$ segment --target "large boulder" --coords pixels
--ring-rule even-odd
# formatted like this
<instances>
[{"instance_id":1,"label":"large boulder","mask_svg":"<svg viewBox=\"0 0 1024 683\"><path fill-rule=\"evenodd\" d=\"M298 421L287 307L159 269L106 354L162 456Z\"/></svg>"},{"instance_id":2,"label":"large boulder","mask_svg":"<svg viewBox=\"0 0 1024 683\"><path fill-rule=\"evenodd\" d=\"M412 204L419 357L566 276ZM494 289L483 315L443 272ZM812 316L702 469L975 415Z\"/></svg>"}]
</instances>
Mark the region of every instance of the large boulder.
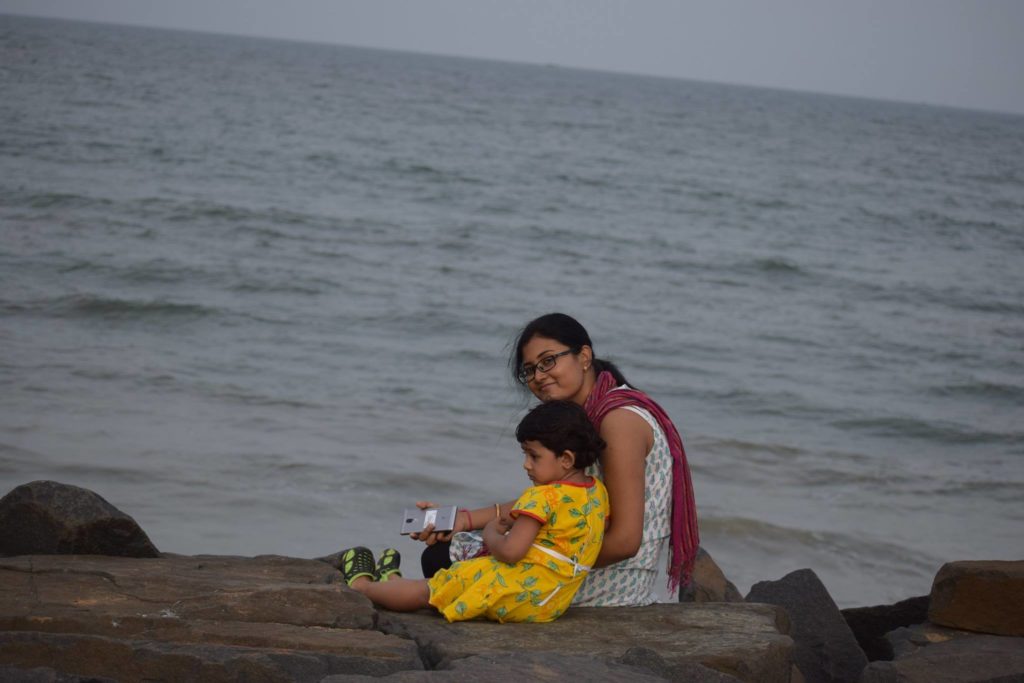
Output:
<instances>
[{"instance_id":1,"label":"large boulder","mask_svg":"<svg viewBox=\"0 0 1024 683\"><path fill-rule=\"evenodd\" d=\"M869 661L893 659L894 655L891 645L886 638L886 634L896 629L922 623L927 620L929 596L921 596L904 600L894 604L845 609L840 611Z\"/></svg>"},{"instance_id":2,"label":"large boulder","mask_svg":"<svg viewBox=\"0 0 1024 683\"><path fill-rule=\"evenodd\" d=\"M35 481L15 488L0 500L0 556L10 556L36 554L86 554L133 557L159 557L159 551L135 521L92 491L52 481Z\"/></svg>"},{"instance_id":3,"label":"large boulder","mask_svg":"<svg viewBox=\"0 0 1024 683\"><path fill-rule=\"evenodd\" d=\"M679 602L743 602L744 598L734 584L728 580L710 554L700 547L697 554L690 583L680 590Z\"/></svg>"},{"instance_id":4,"label":"large boulder","mask_svg":"<svg viewBox=\"0 0 1024 683\"><path fill-rule=\"evenodd\" d=\"M253 558L164 554L159 558L41 555L0 559L0 670L29 680L71 682L78 677L108 677L124 683L149 680L249 680L317 683L328 676L357 675L412 681L504 679L514 675L526 680L563 680L572 673L588 680L652 680L790 683L792 640L785 634L789 627L784 611L776 606L741 603L663 604L639 608L575 608L552 624L499 624L483 621L450 624L431 610L407 615L375 610L366 598L344 586L337 571L323 562L273 556Z\"/></svg>"},{"instance_id":5,"label":"large boulder","mask_svg":"<svg viewBox=\"0 0 1024 683\"><path fill-rule=\"evenodd\" d=\"M936 575L932 588L929 612L929 621L949 627L999 635L1024 636L1024 560L1018 561L964 561L945 564Z\"/></svg>"},{"instance_id":6,"label":"large boulder","mask_svg":"<svg viewBox=\"0 0 1024 683\"><path fill-rule=\"evenodd\" d=\"M791 573L776 581L767 581L756 583L746 597L747 601L773 604L783 607L788 614L792 624L791 636L795 642L794 662L808 683L833 682L855 683L860 677L861 672L867 664L867 659L827 590L812 570L802 569Z\"/></svg>"},{"instance_id":7,"label":"large boulder","mask_svg":"<svg viewBox=\"0 0 1024 683\"><path fill-rule=\"evenodd\" d=\"M1018 638L973 634L969 637L954 638L920 647L889 662L880 661L871 663L863 672L860 683L1024 683L1024 639Z\"/></svg>"},{"instance_id":8,"label":"large boulder","mask_svg":"<svg viewBox=\"0 0 1024 683\"><path fill-rule=\"evenodd\" d=\"M549 654L563 657L567 652L597 660L616 660L634 666L662 660L673 678L698 665L750 683L790 683L792 640L787 636L788 622L782 610L770 605L732 603L668 604L640 607L573 608L555 622L544 624L473 622L449 623L426 611L409 614L380 612L379 626L384 632L411 638L418 642L426 668L450 668L455 661L474 656L495 656L507 653ZM638 646L650 649L659 659L635 652L627 658L627 651Z\"/></svg>"},{"instance_id":9,"label":"large boulder","mask_svg":"<svg viewBox=\"0 0 1024 683\"><path fill-rule=\"evenodd\" d=\"M343 587L335 570L320 562L272 556L252 558L207 556L190 557L167 554L157 559L144 559L91 556L23 556L0 560L0 665L30 670L40 666L79 676L108 676L120 681L163 680L279 680L315 682L328 675L346 672L380 676L403 670L423 668L415 642L375 631L376 611L364 597Z\"/></svg>"}]
</instances>

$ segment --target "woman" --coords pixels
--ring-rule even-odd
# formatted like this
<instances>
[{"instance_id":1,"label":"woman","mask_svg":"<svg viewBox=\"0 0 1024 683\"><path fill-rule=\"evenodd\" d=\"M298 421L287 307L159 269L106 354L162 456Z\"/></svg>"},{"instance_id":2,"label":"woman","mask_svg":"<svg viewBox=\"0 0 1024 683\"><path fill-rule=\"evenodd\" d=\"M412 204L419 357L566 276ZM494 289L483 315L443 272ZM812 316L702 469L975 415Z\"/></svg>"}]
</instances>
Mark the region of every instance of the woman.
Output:
<instances>
[{"instance_id":1,"label":"woman","mask_svg":"<svg viewBox=\"0 0 1024 683\"><path fill-rule=\"evenodd\" d=\"M647 395L629 386L621 372L610 362L596 358L589 335L580 323L568 315L553 312L531 321L519 335L510 363L513 376L541 401L568 400L583 406L606 445L598 465L591 472L603 481L610 495L611 523L594 567L572 604L591 606L646 605L655 601L653 590L661 547L668 538L671 548L668 567L670 591L688 582L699 541L691 479L682 442L669 417ZM448 542L452 534L433 534L429 528L421 536L430 546L422 556L425 577L451 562ZM455 532L481 528L494 517L507 515L512 502L458 514Z\"/></svg>"}]
</instances>

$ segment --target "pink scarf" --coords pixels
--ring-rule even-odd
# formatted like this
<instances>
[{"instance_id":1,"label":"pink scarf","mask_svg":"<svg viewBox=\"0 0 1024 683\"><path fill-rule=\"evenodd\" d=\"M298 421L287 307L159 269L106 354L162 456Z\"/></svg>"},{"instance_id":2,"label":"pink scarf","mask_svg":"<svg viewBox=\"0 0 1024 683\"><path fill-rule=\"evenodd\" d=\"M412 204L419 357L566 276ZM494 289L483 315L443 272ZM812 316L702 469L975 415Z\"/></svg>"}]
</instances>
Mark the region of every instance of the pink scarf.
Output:
<instances>
[{"instance_id":1,"label":"pink scarf","mask_svg":"<svg viewBox=\"0 0 1024 683\"><path fill-rule=\"evenodd\" d=\"M671 522L671 554L668 567L668 589L672 591L689 582L699 543L696 509L690 473L681 437L665 411L647 395L635 389L627 388L613 391L617 385L611 373L605 371L600 373L584 407L591 421L598 430L605 416L612 410L626 406L635 406L643 408L650 412L661 427L667 439L673 462Z\"/></svg>"}]
</instances>

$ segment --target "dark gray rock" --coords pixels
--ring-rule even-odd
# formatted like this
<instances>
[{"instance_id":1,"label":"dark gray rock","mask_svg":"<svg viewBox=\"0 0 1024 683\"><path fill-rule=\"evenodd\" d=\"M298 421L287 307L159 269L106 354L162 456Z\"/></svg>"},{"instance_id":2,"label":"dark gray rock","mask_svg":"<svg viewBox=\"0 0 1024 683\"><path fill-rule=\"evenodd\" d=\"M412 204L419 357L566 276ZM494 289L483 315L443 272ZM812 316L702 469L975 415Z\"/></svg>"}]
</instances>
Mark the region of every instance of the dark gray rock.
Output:
<instances>
[{"instance_id":1,"label":"dark gray rock","mask_svg":"<svg viewBox=\"0 0 1024 683\"><path fill-rule=\"evenodd\" d=\"M453 661L444 669L417 672L409 671L393 674L382 679L358 675L336 675L325 678L319 683L369 683L382 680L391 683L478 683L482 681L509 681L565 683L570 680L605 683L620 683L624 681L643 683L662 683L665 679L653 674L648 670L598 658L567 654L520 652L492 655L471 656ZM718 679L710 678L701 680L714 681Z\"/></svg>"},{"instance_id":2,"label":"dark gray rock","mask_svg":"<svg viewBox=\"0 0 1024 683\"><path fill-rule=\"evenodd\" d=\"M1024 638L974 634L968 637L955 638L921 647L890 662L874 662L864 669L860 683L1024 683Z\"/></svg>"},{"instance_id":3,"label":"dark gray rock","mask_svg":"<svg viewBox=\"0 0 1024 683\"><path fill-rule=\"evenodd\" d=\"M868 659L872 661L893 659L894 655L890 642L885 638L886 634L898 628L926 622L929 602L929 596L921 596L908 599L889 605L844 609L841 613Z\"/></svg>"},{"instance_id":4,"label":"dark gray rock","mask_svg":"<svg viewBox=\"0 0 1024 683\"><path fill-rule=\"evenodd\" d=\"M733 583L729 581L709 553L700 547L696 558L690 583L681 590L679 596L679 602L743 602L744 598Z\"/></svg>"},{"instance_id":5,"label":"dark gray rock","mask_svg":"<svg viewBox=\"0 0 1024 683\"><path fill-rule=\"evenodd\" d=\"M794 661L808 683L840 682L853 683L857 681L868 661L827 590L812 570L803 569L791 573L776 581L766 581L755 584L747 596L747 601L765 603L782 606L788 614L792 625L791 636L795 642Z\"/></svg>"},{"instance_id":6,"label":"dark gray rock","mask_svg":"<svg viewBox=\"0 0 1024 683\"><path fill-rule=\"evenodd\" d=\"M135 521L92 491L52 481L35 481L15 488L0 500L0 556L12 556L33 554L80 554L137 557L159 557L159 552Z\"/></svg>"}]
</instances>

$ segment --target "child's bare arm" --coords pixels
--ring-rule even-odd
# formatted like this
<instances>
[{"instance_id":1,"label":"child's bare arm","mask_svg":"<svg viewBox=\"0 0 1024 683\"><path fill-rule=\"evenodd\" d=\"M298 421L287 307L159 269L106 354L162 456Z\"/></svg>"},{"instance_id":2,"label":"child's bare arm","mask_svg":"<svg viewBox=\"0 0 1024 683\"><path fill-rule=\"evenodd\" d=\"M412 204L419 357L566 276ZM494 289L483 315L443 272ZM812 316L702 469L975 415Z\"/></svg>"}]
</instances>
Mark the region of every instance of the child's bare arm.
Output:
<instances>
[{"instance_id":1,"label":"child's bare arm","mask_svg":"<svg viewBox=\"0 0 1024 683\"><path fill-rule=\"evenodd\" d=\"M508 563L514 563L523 558L536 537L541 527L541 521L527 515L518 515L507 534L502 533L502 526L499 520L494 520L486 525L483 530L483 536L484 542L495 559Z\"/></svg>"}]
</instances>

